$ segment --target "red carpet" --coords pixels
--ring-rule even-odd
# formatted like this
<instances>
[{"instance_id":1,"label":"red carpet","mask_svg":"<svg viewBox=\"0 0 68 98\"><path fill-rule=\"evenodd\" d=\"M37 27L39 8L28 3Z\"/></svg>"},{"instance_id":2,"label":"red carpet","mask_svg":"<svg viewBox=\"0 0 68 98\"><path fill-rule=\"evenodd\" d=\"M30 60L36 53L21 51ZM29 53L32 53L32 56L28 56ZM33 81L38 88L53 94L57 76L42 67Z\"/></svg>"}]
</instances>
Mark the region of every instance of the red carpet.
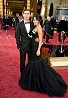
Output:
<instances>
[{"instance_id":1,"label":"red carpet","mask_svg":"<svg viewBox=\"0 0 68 98\"><path fill-rule=\"evenodd\" d=\"M28 90L23 90L19 87L18 82L20 74L19 69L19 52L16 47L16 44L14 36L14 31L14 30L12 29L8 30L8 32L9 38L6 38L6 32L4 31L0 32L0 98L68 98L68 90L64 97L55 97L57 96L50 97L46 94L41 94L36 92L26 91ZM59 72L62 76L64 80L68 83L68 68L67 70L63 69L65 70L57 70L57 72Z\"/></svg>"}]
</instances>

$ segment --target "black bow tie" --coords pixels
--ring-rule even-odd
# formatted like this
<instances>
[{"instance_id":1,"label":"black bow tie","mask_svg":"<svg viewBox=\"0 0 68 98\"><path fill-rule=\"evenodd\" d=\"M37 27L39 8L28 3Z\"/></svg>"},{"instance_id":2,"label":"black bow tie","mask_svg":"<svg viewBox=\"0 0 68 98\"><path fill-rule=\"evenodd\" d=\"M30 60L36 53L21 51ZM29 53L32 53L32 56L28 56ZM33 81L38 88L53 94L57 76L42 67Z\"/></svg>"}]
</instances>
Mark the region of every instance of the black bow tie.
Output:
<instances>
[{"instance_id":1,"label":"black bow tie","mask_svg":"<svg viewBox=\"0 0 68 98\"><path fill-rule=\"evenodd\" d=\"M31 22L25 22L25 24L29 24Z\"/></svg>"}]
</instances>

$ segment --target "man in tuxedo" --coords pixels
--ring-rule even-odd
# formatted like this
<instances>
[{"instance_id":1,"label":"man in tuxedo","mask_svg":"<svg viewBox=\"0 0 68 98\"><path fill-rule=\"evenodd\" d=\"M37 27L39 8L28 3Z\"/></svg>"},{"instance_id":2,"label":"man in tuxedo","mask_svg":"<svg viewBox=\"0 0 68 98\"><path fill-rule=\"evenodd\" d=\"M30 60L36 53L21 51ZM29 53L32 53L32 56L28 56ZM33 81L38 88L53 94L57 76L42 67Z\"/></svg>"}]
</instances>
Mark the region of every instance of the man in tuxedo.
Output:
<instances>
[{"instance_id":1,"label":"man in tuxedo","mask_svg":"<svg viewBox=\"0 0 68 98\"><path fill-rule=\"evenodd\" d=\"M23 20L19 23L18 24L16 28L16 39L17 47L20 51L20 71L22 75L23 70L25 67L26 52L28 55L28 62L32 61L31 60L31 39L29 35L29 33L33 28L34 26L32 21L30 21L30 11L27 9L25 9L23 13Z\"/></svg>"},{"instance_id":2,"label":"man in tuxedo","mask_svg":"<svg viewBox=\"0 0 68 98\"><path fill-rule=\"evenodd\" d=\"M60 43L62 41L61 38L61 34L63 38L63 43L65 39L65 33L67 28L66 28L67 26L64 15L62 18L62 21L61 19L58 26L58 30L57 30L59 33L58 39Z\"/></svg>"},{"instance_id":3,"label":"man in tuxedo","mask_svg":"<svg viewBox=\"0 0 68 98\"><path fill-rule=\"evenodd\" d=\"M53 31L52 33L53 28L51 24L51 17L49 16L47 16L47 20L45 25L45 29L48 34L46 34L46 41L48 44L49 40L49 35L52 36L53 36Z\"/></svg>"}]
</instances>

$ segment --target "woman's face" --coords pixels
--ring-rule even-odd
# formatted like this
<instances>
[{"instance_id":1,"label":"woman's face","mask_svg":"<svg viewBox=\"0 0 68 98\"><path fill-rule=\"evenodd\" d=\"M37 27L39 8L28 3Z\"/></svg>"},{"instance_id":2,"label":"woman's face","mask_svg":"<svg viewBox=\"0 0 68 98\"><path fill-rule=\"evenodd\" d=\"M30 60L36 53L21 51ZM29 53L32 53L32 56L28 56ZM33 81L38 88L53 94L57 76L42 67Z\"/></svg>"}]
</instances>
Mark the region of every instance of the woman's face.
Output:
<instances>
[{"instance_id":1,"label":"woman's face","mask_svg":"<svg viewBox=\"0 0 68 98\"><path fill-rule=\"evenodd\" d=\"M39 23L39 22L36 18L35 16L33 20L34 25L38 25Z\"/></svg>"}]
</instances>

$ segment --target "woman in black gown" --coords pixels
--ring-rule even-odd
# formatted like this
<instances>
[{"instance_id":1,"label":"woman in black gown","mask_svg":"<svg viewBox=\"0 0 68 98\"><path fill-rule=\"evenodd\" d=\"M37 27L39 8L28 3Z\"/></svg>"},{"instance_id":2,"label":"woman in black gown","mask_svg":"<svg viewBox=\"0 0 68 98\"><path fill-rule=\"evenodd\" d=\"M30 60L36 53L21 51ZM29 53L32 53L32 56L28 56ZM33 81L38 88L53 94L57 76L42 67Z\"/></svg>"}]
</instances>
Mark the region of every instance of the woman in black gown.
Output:
<instances>
[{"instance_id":1,"label":"woman in black gown","mask_svg":"<svg viewBox=\"0 0 68 98\"><path fill-rule=\"evenodd\" d=\"M42 93L46 93L51 96L55 96L54 95L58 96L62 96L66 93L67 87L67 85L60 75L51 67L47 64L41 56L40 57L41 52L40 52L42 44L42 28L40 24L40 15L37 14L34 18L33 22L34 22L35 27L32 32L33 37L32 38L32 50L31 52L32 58L31 62L28 63L23 71L21 78L20 76L19 84L21 88L22 86L22 88L27 90L36 91ZM34 39L39 38L39 42L38 42Z\"/></svg>"}]
</instances>

